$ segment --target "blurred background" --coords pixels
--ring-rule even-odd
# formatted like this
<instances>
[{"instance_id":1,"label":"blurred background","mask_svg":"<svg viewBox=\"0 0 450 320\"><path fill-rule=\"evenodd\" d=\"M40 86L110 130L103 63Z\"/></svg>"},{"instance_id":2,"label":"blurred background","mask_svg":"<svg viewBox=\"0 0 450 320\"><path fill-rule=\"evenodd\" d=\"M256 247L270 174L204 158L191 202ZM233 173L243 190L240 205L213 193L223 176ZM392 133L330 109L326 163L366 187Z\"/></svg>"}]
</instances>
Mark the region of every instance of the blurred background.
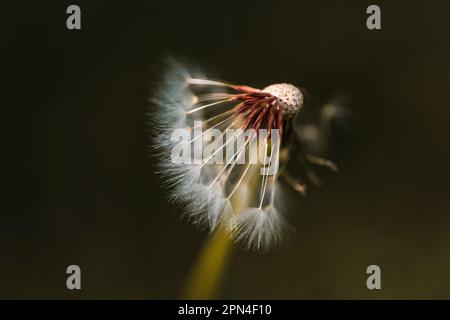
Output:
<instances>
[{"instance_id":1,"label":"blurred background","mask_svg":"<svg viewBox=\"0 0 450 320\"><path fill-rule=\"evenodd\" d=\"M352 115L345 138L335 139L330 156L340 167L339 174L327 175L323 188L311 188L306 198L293 193L288 217L297 231L288 248L264 254L233 249L228 271L216 297L243 299L418 299L450 298L450 168L448 87L450 79L448 29L449 2L440 1L301 1L256 1L236 2L138 1L95 1L3 3L1 61L5 97L2 103L4 182L0 229L0 298L177 298L208 234L182 221L164 198L150 155L151 132L145 117L154 82L159 78L164 57L170 53L197 63L216 78L260 87L275 82L291 82L308 89L309 93L325 102L341 91L349 95ZM82 291L66 290L66 266L77 263L82 269ZM72 3L81 6L82 30L72 32L66 28L66 7ZM366 28L367 5L379 4L382 14L382 31L371 31ZM382 291L366 289L366 268L375 263L382 269Z\"/></svg>"}]
</instances>

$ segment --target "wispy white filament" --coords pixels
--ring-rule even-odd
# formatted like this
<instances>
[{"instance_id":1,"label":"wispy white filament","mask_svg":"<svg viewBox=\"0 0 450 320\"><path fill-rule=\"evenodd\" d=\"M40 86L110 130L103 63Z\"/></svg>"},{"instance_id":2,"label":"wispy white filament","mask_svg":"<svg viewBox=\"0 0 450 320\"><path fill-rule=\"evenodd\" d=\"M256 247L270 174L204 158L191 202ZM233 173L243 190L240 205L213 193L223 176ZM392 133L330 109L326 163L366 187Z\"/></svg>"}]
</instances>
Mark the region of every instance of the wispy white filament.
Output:
<instances>
[{"instance_id":1,"label":"wispy white filament","mask_svg":"<svg viewBox=\"0 0 450 320\"><path fill-rule=\"evenodd\" d=\"M219 165L209 165L208 161L218 152L217 148L207 159L197 164L173 163L169 158L175 143L170 137L174 130L185 128L193 129L192 122L199 119L207 128L202 135L194 137L189 143L204 135L209 130L225 125L227 129L236 129L234 134L226 139L220 148L224 148L227 144L234 143L243 130L238 130L245 117L245 113L238 115L233 109L238 102L234 102L235 92L230 92L233 86L221 81L209 80L199 72L193 72L177 62L171 60L153 100L155 110L152 114L152 124L155 134L153 138L155 150L157 151L157 168L168 191L168 200L180 204L184 209L184 214L190 222L208 227L212 231L221 223L227 228L234 239L245 247L257 250L266 249L281 242L285 234L285 226L284 219L276 208L276 203L278 183L276 177L270 177L260 174L261 164L250 163L242 165L233 160L240 159L250 147L250 140L257 137L247 137L245 142L226 163ZM271 153L268 165L278 161L278 153ZM214 112L220 105L225 107L226 103L230 104L227 110ZM205 118L204 110L212 114ZM226 126L227 121L232 122ZM267 143L265 149L267 154Z\"/></svg>"}]
</instances>

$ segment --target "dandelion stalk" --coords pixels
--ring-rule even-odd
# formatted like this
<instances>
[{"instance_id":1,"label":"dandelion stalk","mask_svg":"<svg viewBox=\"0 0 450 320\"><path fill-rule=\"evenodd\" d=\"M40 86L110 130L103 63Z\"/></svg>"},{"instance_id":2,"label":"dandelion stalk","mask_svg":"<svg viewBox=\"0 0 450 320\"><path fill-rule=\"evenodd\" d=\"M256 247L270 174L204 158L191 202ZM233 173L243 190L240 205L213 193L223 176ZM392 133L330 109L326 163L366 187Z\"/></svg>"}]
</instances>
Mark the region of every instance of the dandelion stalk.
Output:
<instances>
[{"instance_id":1,"label":"dandelion stalk","mask_svg":"<svg viewBox=\"0 0 450 320\"><path fill-rule=\"evenodd\" d=\"M232 254L232 242L228 233L224 227L219 227L208 239L201 250L196 262L188 278L182 294L182 299L213 299L217 297L217 293L220 286L226 273L227 266Z\"/></svg>"},{"instance_id":2,"label":"dandelion stalk","mask_svg":"<svg viewBox=\"0 0 450 320\"><path fill-rule=\"evenodd\" d=\"M217 298L217 293L226 276L227 268L232 256L233 246L233 242L229 231L225 225L221 224L215 230L209 237L203 247L189 275L182 293L182 298L187 299L213 299ZM248 205L248 198L237 195L233 200L233 207L241 209ZM249 187L248 183L245 187Z\"/></svg>"}]
</instances>

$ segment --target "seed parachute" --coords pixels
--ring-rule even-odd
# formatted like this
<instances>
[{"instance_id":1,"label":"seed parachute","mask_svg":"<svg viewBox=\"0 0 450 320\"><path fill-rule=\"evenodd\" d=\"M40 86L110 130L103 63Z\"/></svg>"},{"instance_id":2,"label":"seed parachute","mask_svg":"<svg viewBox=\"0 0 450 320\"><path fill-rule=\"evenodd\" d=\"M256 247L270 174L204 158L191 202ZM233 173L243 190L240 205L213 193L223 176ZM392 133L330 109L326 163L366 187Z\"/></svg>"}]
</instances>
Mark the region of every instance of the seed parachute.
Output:
<instances>
[{"instance_id":1,"label":"seed parachute","mask_svg":"<svg viewBox=\"0 0 450 320\"><path fill-rule=\"evenodd\" d=\"M331 161L315 156L303 154L298 148L301 138L295 127L295 119L303 107L304 97L302 90L291 84L283 83L273 84L261 89L210 79L201 72L189 69L179 62L171 60L152 99L151 125L153 130L153 145L156 152L157 167L170 201L179 204L188 220L193 223L213 230L220 226L226 229L236 242L248 249L263 250L279 245L288 237L290 228L284 216L282 187L289 186L303 194L306 189L306 179L295 178L288 173L287 164L293 161L316 164L336 170L336 166ZM224 149L227 156L223 160ZM310 171L309 177L314 177Z\"/></svg>"}]
</instances>

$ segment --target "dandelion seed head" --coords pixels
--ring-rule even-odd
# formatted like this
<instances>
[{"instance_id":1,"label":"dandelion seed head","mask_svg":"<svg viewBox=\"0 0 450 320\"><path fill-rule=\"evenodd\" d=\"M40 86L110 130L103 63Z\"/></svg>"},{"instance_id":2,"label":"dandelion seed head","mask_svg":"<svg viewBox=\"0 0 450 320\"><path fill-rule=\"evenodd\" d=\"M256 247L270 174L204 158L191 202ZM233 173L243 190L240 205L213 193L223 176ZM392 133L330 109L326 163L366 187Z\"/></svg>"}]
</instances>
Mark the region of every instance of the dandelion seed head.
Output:
<instances>
[{"instance_id":1,"label":"dandelion seed head","mask_svg":"<svg viewBox=\"0 0 450 320\"><path fill-rule=\"evenodd\" d=\"M287 182L299 190L304 190L304 183L286 176L286 171L269 176L260 174L267 167L284 166L290 157L285 155L291 151L288 143L283 143L284 135L290 140L288 135L293 133L282 128L293 126L295 116L303 106L303 94L295 85L284 83L273 84L261 90L244 85L238 85L222 81L208 79L199 71L194 72L175 60L170 60L166 71L152 99L155 111L151 114L154 150L156 150L157 168L170 201L180 206L188 221L213 231L220 225L226 229L236 242L240 243L244 248L256 250L265 250L280 244L286 239L288 227L281 206L285 204L279 178L284 176ZM171 162L174 150L181 150L186 147L195 152L197 143L210 141L211 129L218 130L222 144L210 157L202 158L197 162ZM276 144L272 135L268 135L265 141L265 150L271 154L266 164L256 163L237 163L241 159L250 159L257 158L257 154L247 157L253 141L257 141L257 133L246 137L242 132L246 129L279 130L281 143L275 148ZM218 164L210 163L214 155L237 143L243 139L243 144L232 148L232 157L223 163ZM179 141L173 139L174 132L181 130L189 135L189 140ZM332 167L332 163L321 158L307 157L307 161ZM229 128L239 132L228 137L225 133Z\"/></svg>"},{"instance_id":2,"label":"dandelion seed head","mask_svg":"<svg viewBox=\"0 0 450 320\"><path fill-rule=\"evenodd\" d=\"M267 87L262 90L264 92L269 93L277 98L277 101L282 108L283 116L289 119L294 117L300 110L303 106L303 95L301 91L295 86L291 84L285 83L280 83L278 84L273 84Z\"/></svg>"}]
</instances>

